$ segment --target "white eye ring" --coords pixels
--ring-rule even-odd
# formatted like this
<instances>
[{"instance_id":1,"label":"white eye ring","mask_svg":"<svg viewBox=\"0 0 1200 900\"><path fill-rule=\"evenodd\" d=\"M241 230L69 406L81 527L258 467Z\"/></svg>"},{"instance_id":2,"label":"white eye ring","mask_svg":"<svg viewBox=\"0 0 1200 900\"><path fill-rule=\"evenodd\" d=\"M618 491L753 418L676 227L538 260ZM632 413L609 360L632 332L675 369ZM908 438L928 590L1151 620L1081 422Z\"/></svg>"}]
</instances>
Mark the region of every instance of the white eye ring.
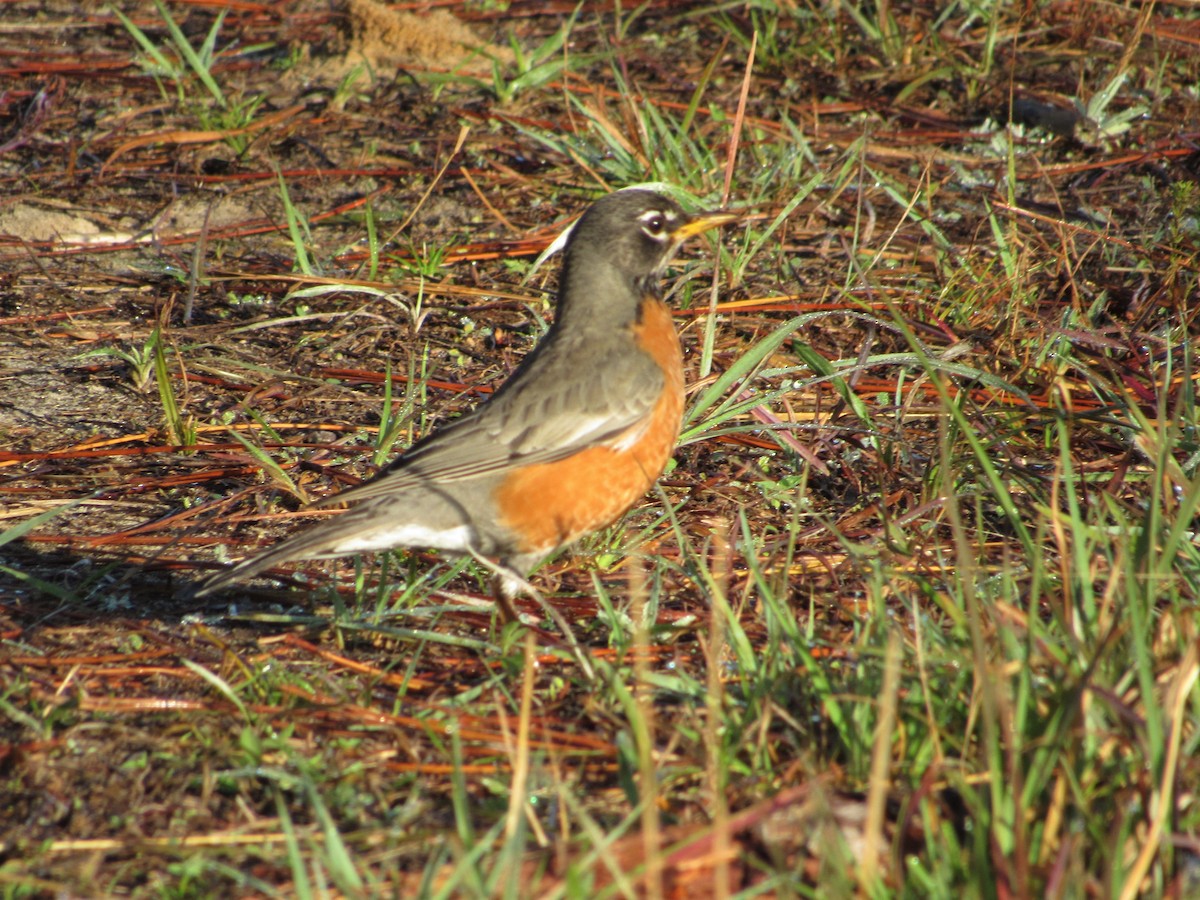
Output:
<instances>
[{"instance_id":1,"label":"white eye ring","mask_svg":"<svg viewBox=\"0 0 1200 900\"><path fill-rule=\"evenodd\" d=\"M663 212L652 210L645 213L640 217L643 222L643 231L649 236L653 238L660 238L666 234L667 217Z\"/></svg>"}]
</instances>

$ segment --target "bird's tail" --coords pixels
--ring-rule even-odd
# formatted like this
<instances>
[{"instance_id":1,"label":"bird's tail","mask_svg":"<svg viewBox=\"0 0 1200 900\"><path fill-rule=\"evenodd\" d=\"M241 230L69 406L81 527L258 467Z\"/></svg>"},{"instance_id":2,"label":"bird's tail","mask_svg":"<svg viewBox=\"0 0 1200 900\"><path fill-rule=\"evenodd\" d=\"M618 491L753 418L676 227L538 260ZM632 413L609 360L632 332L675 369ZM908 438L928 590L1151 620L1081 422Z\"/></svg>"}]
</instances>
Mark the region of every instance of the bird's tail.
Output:
<instances>
[{"instance_id":1,"label":"bird's tail","mask_svg":"<svg viewBox=\"0 0 1200 900\"><path fill-rule=\"evenodd\" d=\"M342 513L319 524L310 527L275 546L260 553L252 555L202 581L192 595L197 598L223 590L236 582L247 579L288 561L304 559L318 559L339 555L332 551L334 543L346 536L348 528L354 524L347 519L348 513Z\"/></svg>"}]
</instances>

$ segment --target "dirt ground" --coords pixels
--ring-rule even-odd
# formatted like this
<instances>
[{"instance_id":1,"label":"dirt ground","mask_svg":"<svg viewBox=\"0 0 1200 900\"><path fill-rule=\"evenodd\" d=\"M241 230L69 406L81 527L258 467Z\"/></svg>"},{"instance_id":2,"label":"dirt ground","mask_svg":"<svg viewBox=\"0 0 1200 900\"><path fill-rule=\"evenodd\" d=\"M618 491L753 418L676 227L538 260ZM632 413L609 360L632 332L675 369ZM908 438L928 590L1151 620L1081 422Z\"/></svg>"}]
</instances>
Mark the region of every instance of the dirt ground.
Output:
<instances>
[{"instance_id":1,"label":"dirt ground","mask_svg":"<svg viewBox=\"0 0 1200 900\"><path fill-rule=\"evenodd\" d=\"M1110 412L1084 370L1025 340L1060 327L1068 310L1086 310L1097 328L1085 335L1062 325L1062 338L1137 399L1152 403L1158 338L1195 335L1197 250L1200 166L1200 27L1181 4L1161 4L1149 19L1100 4L1031 4L989 39L963 13L937 23L921 4L892 4L908 39L940 34L944 61L872 51L845 13L836 17L837 51L826 51L797 25L769 32L754 3L725 10L659 0L615 15L610 3L478 3L395 8L374 1L169 4L184 39L201 48L215 23L217 100L181 59L153 3L115 3L183 73L172 80L108 6L12 0L0 9L0 526L0 592L0 809L0 884L17 896L288 894L297 889L287 838L290 816L311 835L325 826L310 785L336 784L336 828L364 855L380 822L398 830L372 892L415 890L432 857L419 836L454 832L456 791L465 791L485 822L502 819L494 758L510 736L507 714L450 702L521 672L523 645L494 621L482 573L422 552L386 564L343 560L298 566L290 581L196 602L186 592L205 572L293 530L305 503L365 478L412 441L486 397L536 343L553 317L554 260L530 274L533 260L595 196L659 172L642 110L660 109L719 152L687 187L720 203L732 121L743 129L729 205L741 206L755 184L751 222L762 229L788 206L795 183L770 174L802 162L829 174L731 279L738 234L688 249L676 287L692 400L791 315L831 313L803 342L785 341L766 359L768 391L813 361L912 351L904 334L863 316L895 309L928 345L982 374L962 386L994 422L1035 407L1047 416L994 449L1022 478L1045 471L1053 409L1102 418ZM848 395L825 383L685 441L661 486L620 525L551 561L535 578L601 657L612 649L589 628L604 611L596 593L649 582L660 628L682 636L656 645L654 665L702 668L711 589L698 572L721 571L749 597L754 571L739 542L746 532L834 658L856 636L874 571L863 548L916 572L927 549L897 532L929 512L921 499L945 442L936 392L872 369L852 389L898 444L881 454ZM611 826L627 802L621 723L569 680L569 656L544 652L537 717L547 754L571 770L595 820ZM1088 432L1080 463L1105 472L1113 502L1138 502L1121 468L1141 463L1098 427ZM544 78L509 76L574 16L568 43L542 59L567 61ZM712 261L724 246L711 373L702 373ZM1077 113L1073 100L1098 96L1111 70L1133 61L1111 107ZM679 837L708 815L699 786L670 809ZM728 799L769 823L762 778L746 777ZM988 150L1011 118L1021 123L1022 152L1011 167ZM850 177L859 155L922 198L906 207L882 179ZM762 25L752 89L738 117L749 33ZM415 602L409 619L344 616L349 602L390 610ZM972 81L954 73L975 64L995 39L996 70ZM977 285L971 308L943 306L944 290ZM837 802L857 810L860 787L834 775ZM768 627L748 610L745 634L765 647ZM961 830L962 804L947 791L941 811ZM792 868L815 867L802 840L789 849ZM452 707L459 738L428 726ZM812 748L832 743L829 724L812 725ZM1025 393L1005 407L999 379ZM438 590L478 602L443 607ZM1011 280L979 278L992 271L1012 262ZM546 648L558 641L550 626L534 629ZM802 530L794 489L809 497ZM1021 224L999 235L990 216ZM810 4L782 4L800 20Z\"/></svg>"}]
</instances>

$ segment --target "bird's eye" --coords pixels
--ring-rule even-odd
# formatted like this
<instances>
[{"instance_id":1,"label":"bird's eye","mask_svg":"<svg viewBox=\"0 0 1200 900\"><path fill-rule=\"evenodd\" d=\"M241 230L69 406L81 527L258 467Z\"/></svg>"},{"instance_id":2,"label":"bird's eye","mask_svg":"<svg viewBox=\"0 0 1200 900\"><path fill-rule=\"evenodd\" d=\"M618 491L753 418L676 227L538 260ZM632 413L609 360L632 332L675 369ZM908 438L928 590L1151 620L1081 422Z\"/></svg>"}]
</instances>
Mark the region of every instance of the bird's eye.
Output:
<instances>
[{"instance_id":1,"label":"bird's eye","mask_svg":"<svg viewBox=\"0 0 1200 900\"><path fill-rule=\"evenodd\" d=\"M663 234L665 230L666 222L665 217L661 214L655 213L646 217L645 222L645 231L652 236L659 236Z\"/></svg>"}]
</instances>

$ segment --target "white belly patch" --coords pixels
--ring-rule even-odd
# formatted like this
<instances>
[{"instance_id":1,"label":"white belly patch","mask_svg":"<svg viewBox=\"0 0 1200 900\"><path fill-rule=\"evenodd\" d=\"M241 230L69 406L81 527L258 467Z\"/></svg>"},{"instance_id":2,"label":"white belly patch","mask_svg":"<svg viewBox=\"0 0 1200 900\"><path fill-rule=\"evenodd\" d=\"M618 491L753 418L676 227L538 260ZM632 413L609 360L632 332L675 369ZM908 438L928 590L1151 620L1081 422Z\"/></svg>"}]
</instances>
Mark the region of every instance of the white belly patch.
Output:
<instances>
[{"instance_id":1,"label":"white belly patch","mask_svg":"<svg viewBox=\"0 0 1200 900\"><path fill-rule=\"evenodd\" d=\"M416 547L463 553L471 552L471 529L465 525L437 530L413 523L405 523L392 528L383 527L364 533L348 536L333 548L332 553L337 555L383 551L401 547Z\"/></svg>"}]
</instances>

